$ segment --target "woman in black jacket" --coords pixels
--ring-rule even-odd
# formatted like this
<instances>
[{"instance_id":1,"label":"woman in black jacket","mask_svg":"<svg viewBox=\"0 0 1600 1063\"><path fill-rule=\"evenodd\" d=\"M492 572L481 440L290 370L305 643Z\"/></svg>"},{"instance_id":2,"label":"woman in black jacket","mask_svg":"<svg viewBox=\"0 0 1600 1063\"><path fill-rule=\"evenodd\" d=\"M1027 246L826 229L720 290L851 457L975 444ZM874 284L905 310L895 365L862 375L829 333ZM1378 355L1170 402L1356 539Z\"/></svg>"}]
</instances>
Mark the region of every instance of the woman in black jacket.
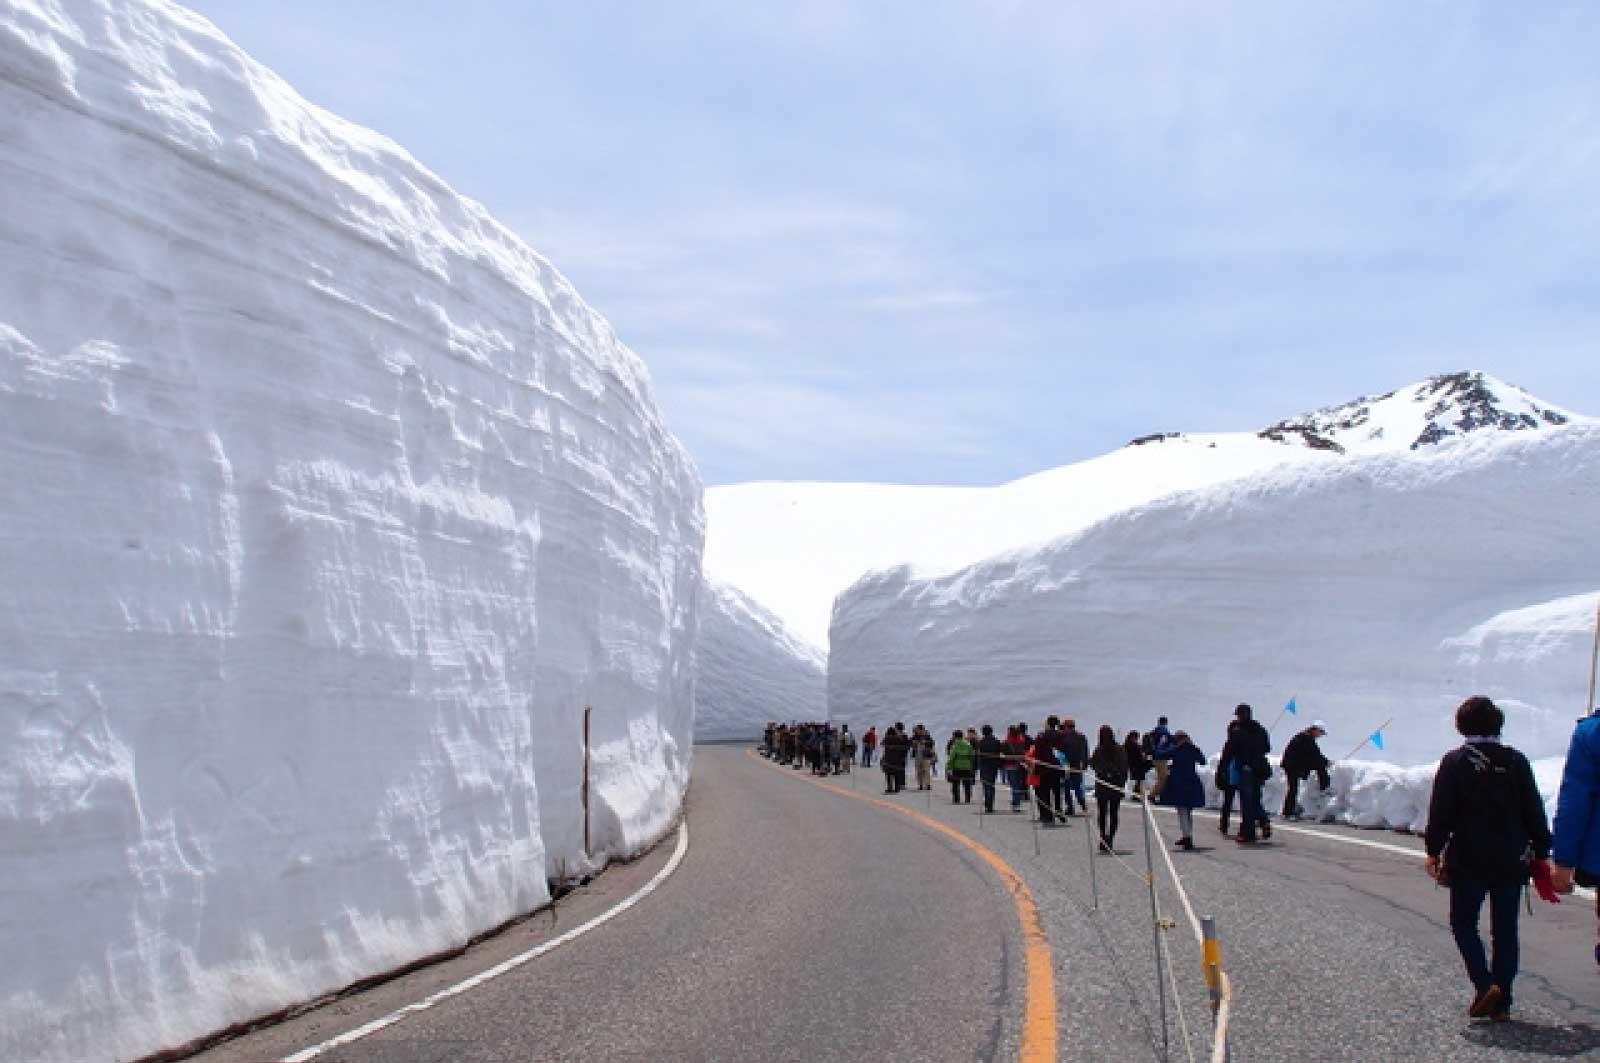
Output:
<instances>
[{"instance_id":1,"label":"woman in black jacket","mask_svg":"<svg viewBox=\"0 0 1600 1063\"><path fill-rule=\"evenodd\" d=\"M1544 806L1526 756L1499 741L1505 715L1488 697L1474 696L1463 702L1456 712L1456 727L1466 740L1462 747L1444 755L1434 780L1426 834L1426 872L1450 889L1450 926L1475 990L1468 1016L1504 1021L1510 1018L1513 982L1519 968L1518 907L1530 869L1529 856L1535 864L1548 858L1551 838ZM1490 902L1493 957L1489 962L1477 927L1484 899Z\"/></svg>"}]
</instances>

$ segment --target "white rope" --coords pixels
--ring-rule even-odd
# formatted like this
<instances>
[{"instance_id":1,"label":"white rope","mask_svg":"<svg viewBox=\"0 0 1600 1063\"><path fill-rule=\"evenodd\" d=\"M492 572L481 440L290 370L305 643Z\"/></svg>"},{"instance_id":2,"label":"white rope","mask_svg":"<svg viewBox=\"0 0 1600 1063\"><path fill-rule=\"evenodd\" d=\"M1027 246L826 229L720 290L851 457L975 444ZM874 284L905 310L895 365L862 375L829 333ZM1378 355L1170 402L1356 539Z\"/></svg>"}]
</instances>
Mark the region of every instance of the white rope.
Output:
<instances>
[{"instance_id":1,"label":"white rope","mask_svg":"<svg viewBox=\"0 0 1600 1063\"><path fill-rule=\"evenodd\" d=\"M1162 950L1169 983L1172 989L1172 996L1177 1009L1180 1031L1186 1054L1191 1063L1195 1063L1195 1056L1191 1042L1181 995L1172 965L1170 947Z\"/></svg>"}]
</instances>

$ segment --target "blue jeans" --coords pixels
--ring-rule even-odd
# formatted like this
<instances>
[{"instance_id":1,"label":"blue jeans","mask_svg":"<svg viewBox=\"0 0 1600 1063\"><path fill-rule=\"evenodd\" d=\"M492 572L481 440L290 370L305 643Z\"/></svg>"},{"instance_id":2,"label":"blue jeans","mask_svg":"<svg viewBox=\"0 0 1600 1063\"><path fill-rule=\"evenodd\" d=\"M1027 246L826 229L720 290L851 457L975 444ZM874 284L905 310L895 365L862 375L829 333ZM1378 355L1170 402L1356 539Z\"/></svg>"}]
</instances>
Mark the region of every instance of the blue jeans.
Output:
<instances>
[{"instance_id":1,"label":"blue jeans","mask_svg":"<svg viewBox=\"0 0 1600 1063\"><path fill-rule=\"evenodd\" d=\"M1027 769L1022 766L1012 766L1007 769L1008 779L1011 789L1011 805L1013 809L1023 807L1027 799Z\"/></svg>"},{"instance_id":2,"label":"blue jeans","mask_svg":"<svg viewBox=\"0 0 1600 1063\"><path fill-rule=\"evenodd\" d=\"M1523 887L1521 883L1493 884L1480 880L1454 878L1450 887L1450 926L1473 985L1480 992L1492 985L1499 986L1503 995L1503 1005L1508 1011L1512 1002L1512 983L1519 968L1519 945L1518 930L1519 908ZM1485 949L1478 928L1482 906L1486 896L1490 902L1490 917L1493 957L1491 964L1486 958Z\"/></svg>"}]
</instances>

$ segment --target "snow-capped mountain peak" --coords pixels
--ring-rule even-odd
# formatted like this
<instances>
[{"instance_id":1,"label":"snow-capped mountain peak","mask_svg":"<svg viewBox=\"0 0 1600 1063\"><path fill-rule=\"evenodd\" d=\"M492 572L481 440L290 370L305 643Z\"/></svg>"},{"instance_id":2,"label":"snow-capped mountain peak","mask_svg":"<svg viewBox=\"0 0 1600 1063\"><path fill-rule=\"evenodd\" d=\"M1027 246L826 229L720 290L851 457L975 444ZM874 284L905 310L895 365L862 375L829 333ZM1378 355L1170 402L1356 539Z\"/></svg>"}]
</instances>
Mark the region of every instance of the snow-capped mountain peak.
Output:
<instances>
[{"instance_id":1,"label":"snow-capped mountain peak","mask_svg":"<svg viewBox=\"0 0 1600 1063\"><path fill-rule=\"evenodd\" d=\"M1416 449L1453 437L1484 430L1526 431L1592 420L1541 401L1524 390L1480 371L1466 371L1438 376L1380 396L1362 398L1278 422L1257 434L1264 439L1342 453L1368 453Z\"/></svg>"}]
</instances>

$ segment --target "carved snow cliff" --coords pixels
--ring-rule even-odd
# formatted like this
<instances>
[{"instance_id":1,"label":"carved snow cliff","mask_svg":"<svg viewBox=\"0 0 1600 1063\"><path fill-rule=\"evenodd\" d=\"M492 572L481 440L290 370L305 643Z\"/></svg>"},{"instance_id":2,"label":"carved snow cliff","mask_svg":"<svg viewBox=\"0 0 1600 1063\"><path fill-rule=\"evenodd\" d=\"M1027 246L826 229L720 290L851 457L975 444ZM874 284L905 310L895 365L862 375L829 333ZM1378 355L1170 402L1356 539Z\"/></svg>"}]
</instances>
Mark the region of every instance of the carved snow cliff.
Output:
<instances>
[{"instance_id":1,"label":"carved snow cliff","mask_svg":"<svg viewBox=\"0 0 1600 1063\"><path fill-rule=\"evenodd\" d=\"M171 1045L456 943L546 899L546 878L636 850L671 826L689 776L702 520L699 478L657 411L645 369L546 260L386 139L317 109L190 12L143 0L9 0L0 14L0 400L0 708L0 1059L128 1058ZM594 706L594 853L585 855L579 797L583 706Z\"/></svg>"}]
</instances>

